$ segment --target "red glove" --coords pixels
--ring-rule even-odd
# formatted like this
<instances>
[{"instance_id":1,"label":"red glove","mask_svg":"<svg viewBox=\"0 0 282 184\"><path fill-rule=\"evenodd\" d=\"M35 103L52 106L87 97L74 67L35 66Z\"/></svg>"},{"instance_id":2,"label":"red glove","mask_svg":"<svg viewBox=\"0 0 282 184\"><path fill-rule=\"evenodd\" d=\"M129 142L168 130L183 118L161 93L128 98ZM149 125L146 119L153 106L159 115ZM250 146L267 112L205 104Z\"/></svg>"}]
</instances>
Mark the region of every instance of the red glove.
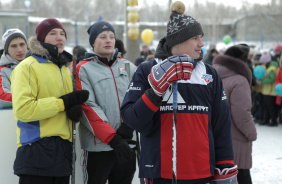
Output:
<instances>
[{"instance_id":1,"label":"red glove","mask_svg":"<svg viewBox=\"0 0 282 184\"><path fill-rule=\"evenodd\" d=\"M184 55L180 56L172 56L152 67L151 72L148 77L148 80L150 85L154 91L158 96L162 96L171 83L175 82L179 80L186 80L190 79L193 68L193 64L190 62L194 62L193 58L192 58L187 55Z\"/></svg>"},{"instance_id":2,"label":"red glove","mask_svg":"<svg viewBox=\"0 0 282 184\"><path fill-rule=\"evenodd\" d=\"M237 173L238 175L237 165L234 166L230 168L225 168L221 170L219 168L215 168L215 173L213 178L212 179L212 183L215 184L238 184L237 181Z\"/></svg>"}]
</instances>

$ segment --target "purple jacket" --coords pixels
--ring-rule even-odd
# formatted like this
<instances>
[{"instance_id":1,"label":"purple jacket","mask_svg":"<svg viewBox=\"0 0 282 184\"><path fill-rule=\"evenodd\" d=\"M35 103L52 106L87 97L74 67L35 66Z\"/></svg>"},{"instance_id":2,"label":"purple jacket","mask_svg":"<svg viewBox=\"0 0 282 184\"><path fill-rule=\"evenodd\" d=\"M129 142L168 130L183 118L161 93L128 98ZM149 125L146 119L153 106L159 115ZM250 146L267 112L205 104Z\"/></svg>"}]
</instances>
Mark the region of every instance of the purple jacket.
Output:
<instances>
[{"instance_id":1,"label":"purple jacket","mask_svg":"<svg viewBox=\"0 0 282 184\"><path fill-rule=\"evenodd\" d=\"M257 139L257 135L256 128L254 122L252 118L251 110L252 106L251 91L250 85L251 85L252 74L246 63L239 59L229 56L225 55L221 55L215 57L213 61L213 65L220 75L222 79L224 88L227 98L231 114L231 124L232 138L234 154L235 163L239 169L250 169L252 166L252 142Z\"/></svg>"}]
</instances>

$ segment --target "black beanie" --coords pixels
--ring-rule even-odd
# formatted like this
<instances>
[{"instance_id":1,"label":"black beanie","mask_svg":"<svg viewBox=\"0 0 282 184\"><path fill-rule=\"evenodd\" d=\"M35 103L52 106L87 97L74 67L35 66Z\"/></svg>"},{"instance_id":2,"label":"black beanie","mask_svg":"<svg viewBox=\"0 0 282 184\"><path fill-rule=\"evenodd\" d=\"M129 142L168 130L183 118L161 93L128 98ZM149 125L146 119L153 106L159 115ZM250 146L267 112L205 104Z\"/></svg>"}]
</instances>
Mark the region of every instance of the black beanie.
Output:
<instances>
[{"instance_id":1,"label":"black beanie","mask_svg":"<svg viewBox=\"0 0 282 184\"><path fill-rule=\"evenodd\" d=\"M92 47L93 47L93 43L94 43L97 37L101 32L106 31L112 31L114 34L115 36L115 31L112 25L109 23L105 21L101 20L96 22L92 25L91 25L87 31L89 35L89 42Z\"/></svg>"},{"instance_id":2,"label":"black beanie","mask_svg":"<svg viewBox=\"0 0 282 184\"><path fill-rule=\"evenodd\" d=\"M235 45L230 47L226 50L224 54L236 58L243 60L246 63L248 60L249 50L250 50L249 46L245 44L237 44L239 45Z\"/></svg>"},{"instance_id":3,"label":"black beanie","mask_svg":"<svg viewBox=\"0 0 282 184\"><path fill-rule=\"evenodd\" d=\"M176 45L186 41L187 40L195 36L200 35L204 35L202 28L199 22L198 22L192 17L188 15L183 14L185 10L185 6L181 1L177 1L173 3L172 3L170 7L172 13L171 13L168 24L167 25L167 36L166 34L167 45L171 48Z\"/></svg>"}]
</instances>

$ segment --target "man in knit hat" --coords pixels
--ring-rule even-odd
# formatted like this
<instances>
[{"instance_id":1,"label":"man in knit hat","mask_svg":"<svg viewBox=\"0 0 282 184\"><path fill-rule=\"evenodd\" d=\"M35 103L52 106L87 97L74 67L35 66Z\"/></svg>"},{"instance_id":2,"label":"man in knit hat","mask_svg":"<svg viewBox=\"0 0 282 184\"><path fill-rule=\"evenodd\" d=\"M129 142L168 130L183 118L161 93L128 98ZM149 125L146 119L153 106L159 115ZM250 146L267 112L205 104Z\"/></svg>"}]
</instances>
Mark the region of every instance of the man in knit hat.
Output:
<instances>
[{"instance_id":1,"label":"man in knit hat","mask_svg":"<svg viewBox=\"0 0 282 184\"><path fill-rule=\"evenodd\" d=\"M31 55L22 61L13 71L11 78L11 83L12 99L14 116L17 122L17 142L18 148L16 158L14 164L14 174L19 176L20 184L36 184L40 183L45 184L69 184L69 179L72 172L72 121L78 122L82 114L82 109L81 104L87 100L89 94L87 90L74 91L70 72L66 65L67 63L72 61L72 56L64 50L66 39L66 33L63 25L57 19L49 18L39 23L36 28L36 37L29 38L29 46Z\"/></svg>"},{"instance_id":2,"label":"man in knit hat","mask_svg":"<svg viewBox=\"0 0 282 184\"><path fill-rule=\"evenodd\" d=\"M216 184L220 180L232 181L236 184L236 176L237 170L234 164L231 133L231 127L230 114L226 97L224 93L220 76L212 66L202 62L202 51L201 49L204 45L202 38L204 34L199 22L191 16L184 14L185 8L184 3L177 1L171 5L171 13L167 27L167 33L165 37L159 41L154 60L142 63L138 67L133 77L122 104L121 113L123 121L130 127L141 133L141 156L139 168L139 177L148 179L149 183L160 184L171 183L177 181L180 183L195 184L211 183L212 179ZM220 175L222 169L225 169L227 175ZM178 90L174 92L175 82L177 82Z\"/></svg>"},{"instance_id":3,"label":"man in knit hat","mask_svg":"<svg viewBox=\"0 0 282 184\"><path fill-rule=\"evenodd\" d=\"M27 43L26 38L22 31L18 29L8 29L4 34L2 37L3 47L4 47L2 57L1 55L0 64L0 108L11 108L12 106L12 96L10 88L11 86L10 77L13 70L20 62L24 59L27 52Z\"/></svg>"},{"instance_id":4,"label":"man in knit hat","mask_svg":"<svg viewBox=\"0 0 282 184\"><path fill-rule=\"evenodd\" d=\"M136 161L133 149L136 145L128 145L136 139L133 135L133 130L126 125L121 118L120 113L120 106L122 102L131 78L129 75L134 73L136 67L126 59L119 57L119 53L115 45L116 40L114 27L109 22L101 20L96 22L88 28L89 42L93 49L93 51L85 53L85 59L76 66L76 90L86 89L90 92L89 98L83 106L84 115L79 126L79 131L81 147L84 151L84 181L88 184L105 184L108 179L108 184L131 184L136 168ZM128 74L126 69L128 69Z\"/></svg>"}]
</instances>

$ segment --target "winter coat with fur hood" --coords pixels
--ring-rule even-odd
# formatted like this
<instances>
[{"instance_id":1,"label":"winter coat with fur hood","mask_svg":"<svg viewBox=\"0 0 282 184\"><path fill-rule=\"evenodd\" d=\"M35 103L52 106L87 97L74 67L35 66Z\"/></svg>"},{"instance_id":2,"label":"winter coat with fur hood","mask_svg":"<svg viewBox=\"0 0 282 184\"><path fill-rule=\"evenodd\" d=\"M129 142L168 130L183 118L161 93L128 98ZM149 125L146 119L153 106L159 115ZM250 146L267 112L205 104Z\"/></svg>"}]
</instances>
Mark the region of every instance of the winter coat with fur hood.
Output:
<instances>
[{"instance_id":1,"label":"winter coat with fur hood","mask_svg":"<svg viewBox=\"0 0 282 184\"><path fill-rule=\"evenodd\" d=\"M231 125L232 139L234 154L235 163L239 169L250 169L252 166L252 142L257 139L257 134L254 122L252 118L251 110L252 106L251 93L251 89L250 87L252 78L252 74L246 63L239 59L229 56L225 55L221 55L215 57L213 61L213 67L217 70L221 77L223 82L223 86L227 97L230 110L231 114Z\"/></svg>"},{"instance_id":2,"label":"winter coat with fur hood","mask_svg":"<svg viewBox=\"0 0 282 184\"><path fill-rule=\"evenodd\" d=\"M72 137L72 121L68 119L64 110L64 104L62 99L59 99L59 97L73 91L73 87L71 73L65 64L70 61L72 61L72 56L68 53L64 51L59 58L53 58L51 52L58 48L48 44L51 48L47 50L36 38L31 38L29 43L31 55L19 63L17 67L13 71L11 77L11 83L12 99L14 116L17 122L17 143L18 147L35 142L45 137L58 136L65 140L69 140L71 143Z\"/></svg>"}]
</instances>

